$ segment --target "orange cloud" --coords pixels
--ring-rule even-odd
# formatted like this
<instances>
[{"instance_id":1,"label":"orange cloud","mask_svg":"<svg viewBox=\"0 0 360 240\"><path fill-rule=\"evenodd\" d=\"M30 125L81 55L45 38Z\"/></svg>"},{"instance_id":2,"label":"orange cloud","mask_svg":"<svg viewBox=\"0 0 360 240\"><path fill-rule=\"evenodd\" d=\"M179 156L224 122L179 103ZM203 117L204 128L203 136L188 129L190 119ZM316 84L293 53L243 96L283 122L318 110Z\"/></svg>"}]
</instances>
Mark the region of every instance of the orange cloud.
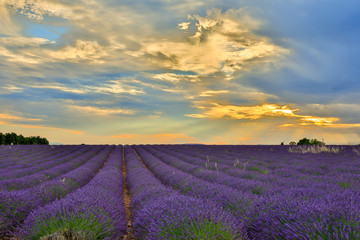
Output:
<instances>
[{"instance_id":1,"label":"orange cloud","mask_svg":"<svg viewBox=\"0 0 360 240\"><path fill-rule=\"evenodd\" d=\"M360 123L349 124L339 123L329 123L325 124L309 123L301 123L297 124L282 124L281 127L294 127L305 126L312 126L314 125L329 128L344 128L342 129L349 128L360 127Z\"/></svg>"},{"instance_id":2,"label":"orange cloud","mask_svg":"<svg viewBox=\"0 0 360 240\"><path fill-rule=\"evenodd\" d=\"M27 128L43 129L56 130L64 131L73 133L74 134L84 134L84 132L75 130L67 129L63 128L53 127L38 125L32 125L20 124L16 124L4 122L0 122L1 125L11 126Z\"/></svg>"},{"instance_id":3,"label":"orange cloud","mask_svg":"<svg viewBox=\"0 0 360 240\"><path fill-rule=\"evenodd\" d=\"M266 104L254 106L221 105L217 103L212 103L211 106L194 106L197 108L203 110L203 113L197 114L188 114L184 116L195 118L227 119L244 119L255 120L267 117L283 117L295 119L298 123L290 123L279 125L282 127L312 126L318 126L336 128L347 128L360 127L360 123L349 124L337 123L341 119L334 117L324 117L312 116L297 114L295 112L301 109L290 109L287 105L281 106L274 104Z\"/></svg>"},{"instance_id":4,"label":"orange cloud","mask_svg":"<svg viewBox=\"0 0 360 240\"><path fill-rule=\"evenodd\" d=\"M0 114L0 119L15 120L33 121L42 121L42 119L38 119L26 118L22 117L9 114Z\"/></svg>"},{"instance_id":5,"label":"orange cloud","mask_svg":"<svg viewBox=\"0 0 360 240\"><path fill-rule=\"evenodd\" d=\"M322 117L308 116L303 116L305 117L301 118L301 121L304 121L303 125L310 124L314 124L318 126L328 126L333 125L334 122L339 121L339 118L330 118L332 117L326 118ZM306 122L310 122L311 123L306 123Z\"/></svg>"},{"instance_id":6,"label":"orange cloud","mask_svg":"<svg viewBox=\"0 0 360 240\"><path fill-rule=\"evenodd\" d=\"M291 109L287 106L281 106L274 104L265 104L257 106L247 106L225 105L221 105L213 102L212 106L208 107L200 106L196 106L196 108L205 110L203 114L191 114L185 115L189 117L200 118L214 118L237 119L248 119L253 120L262 118L267 116L276 117L274 116L290 117L294 117L298 116L293 113L300 109Z\"/></svg>"},{"instance_id":7,"label":"orange cloud","mask_svg":"<svg viewBox=\"0 0 360 240\"><path fill-rule=\"evenodd\" d=\"M115 114L131 114L129 115L136 113L132 110L122 109L113 109L101 108L90 106L77 106L73 105L68 107L77 111L82 111L82 112L94 114L103 116Z\"/></svg>"}]
</instances>

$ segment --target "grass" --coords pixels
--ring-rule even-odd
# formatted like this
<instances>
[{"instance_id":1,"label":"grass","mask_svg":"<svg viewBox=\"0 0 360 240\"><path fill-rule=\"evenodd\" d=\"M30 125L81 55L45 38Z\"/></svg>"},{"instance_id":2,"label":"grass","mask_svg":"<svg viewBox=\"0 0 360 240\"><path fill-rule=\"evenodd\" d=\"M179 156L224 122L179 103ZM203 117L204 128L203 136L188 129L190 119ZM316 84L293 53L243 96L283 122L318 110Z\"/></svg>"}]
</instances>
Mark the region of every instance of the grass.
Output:
<instances>
[{"instance_id":1,"label":"grass","mask_svg":"<svg viewBox=\"0 0 360 240\"><path fill-rule=\"evenodd\" d=\"M355 148L355 147L352 149L354 153L355 152L359 157L360 153L360 148Z\"/></svg>"},{"instance_id":2,"label":"grass","mask_svg":"<svg viewBox=\"0 0 360 240\"><path fill-rule=\"evenodd\" d=\"M48 236L44 236L39 239L42 240L86 240L86 237L83 231L76 232L74 233L66 229L64 230L60 230L60 231Z\"/></svg>"},{"instance_id":3,"label":"grass","mask_svg":"<svg viewBox=\"0 0 360 240\"><path fill-rule=\"evenodd\" d=\"M46 188L41 196L43 200L44 201L48 201L53 200L54 196L57 199L59 199L66 195L68 193L67 186L70 186L73 190L77 185L76 181L73 180L69 178L64 178L60 180L61 182L61 184L55 184Z\"/></svg>"},{"instance_id":4,"label":"grass","mask_svg":"<svg viewBox=\"0 0 360 240\"><path fill-rule=\"evenodd\" d=\"M265 170L260 168L256 166L251 166L253 167L249 167L248 170L251 171L260 172L258 173L267 174L268 172L268 170Z\"/></svg>"},{"instance_id":5,"label":"grass","mask_svg":"<svg viewBox=\"0 0 360 240\"><path fill-rule=\"evenodd\" d=\"M332 146L316 145L302 145L300 146L295 146L289 147L288 151L291 153L338 153L340 152L340 148L336 146Z\"/></svg>"},{"instance_id":6,"label":"grass","mask_svg":"<svg viewBox=\"0 0 360 240\"><path fill-rule=\"evenodd\" d=\"M312 221L308 221L309 229L308 233L310 238L313 239L331 240L334 239L342 239L357 240L360 233L359 227L360 221L352 219L347 219L336 217L330 217L330 221L325 224L321 223L321 219L312 219ZM313 226L318 224L322 227L314 230Z\"/></svg>"}]
</instances>

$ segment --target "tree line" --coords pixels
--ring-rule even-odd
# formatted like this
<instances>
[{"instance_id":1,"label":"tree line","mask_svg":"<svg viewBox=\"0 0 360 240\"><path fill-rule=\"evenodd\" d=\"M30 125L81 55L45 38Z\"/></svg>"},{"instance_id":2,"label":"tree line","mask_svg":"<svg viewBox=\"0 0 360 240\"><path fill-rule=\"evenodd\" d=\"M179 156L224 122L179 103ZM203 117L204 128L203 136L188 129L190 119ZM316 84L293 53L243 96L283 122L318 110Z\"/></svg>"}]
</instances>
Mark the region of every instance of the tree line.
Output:
<instances>
[{"instance_id":1,"label":"tree line","mask_svg":"<svg viewBox=\"0 0 360 240\"><path fill-rule=\"evenodd\" d=\"M18 135L17 134L13 132L9 133L1 133L0 131L0 145L27 145L31 144L44 145L48 145L49 143L49 141L45 138L39 137L41 136L36 136L24 137L22 134Z\"/></svg>"}]
</instances>

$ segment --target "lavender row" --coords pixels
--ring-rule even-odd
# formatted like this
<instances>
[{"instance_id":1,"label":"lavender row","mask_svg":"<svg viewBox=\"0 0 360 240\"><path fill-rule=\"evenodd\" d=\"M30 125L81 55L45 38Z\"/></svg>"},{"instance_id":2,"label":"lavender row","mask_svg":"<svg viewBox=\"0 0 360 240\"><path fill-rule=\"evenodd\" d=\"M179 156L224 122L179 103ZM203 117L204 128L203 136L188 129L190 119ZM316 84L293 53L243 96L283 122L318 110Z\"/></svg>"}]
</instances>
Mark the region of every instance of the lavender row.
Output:
<instances>
[{"instance_id":1,"label":"lavender row","mask_svg":"<svg viewBox=\"0 0 360 240\"><path fill-rule=\"evenodd\" d=\"M131 194L131 206L133 225L136 239L147 239L151 240L172 239L247 239L242 227L242 223L238 221L232 216L223 210L221 206L212 201L200 199L183 195L171 188L165 186L149 171L145 167L138 157L130 147L125 147L126 164L127 174L126 181Z\"/></svg>"},{"instance_id":2,"label":"lavender row","mask_svg":"<svg viewBox=\"0 0 360 240\"><path fill-rule=\"evenodd\" d=\"M214 182L232 187L236 189L240 189L244 191L249 190L255 194L268 195L270 196L276 193L286 191L289 189L300 189L307 194L306 195L302 194L300 198L307 198L318 199L325 198L330 194L336 192L340 195L348 189L359 192L360 180L355 174L347 173L339 173L335 176L331 176L331 174L317 175L313 176L309 173L303 171L297 172L287 168L280 172L287 177L278 176L279 171L271 171L266 174L262 174L262 177L246 179L242 179L231 177L221 172L214 173L205 169L200 169L162 152L153 151L153 153L163 161L183 171L188 172L200 178L210 182ZM233 174L238 174L240 173L233 168ZM271 153L265 153L271 160ZM148 146L145 147L148 149L153 149ZM330 162L330 164L334 164L334 162ZM306 162L301 163L306 165ZM274 156L278 156L276 153ZM304 170L302 167L300 170Z\"/></svg>"},{"instance_id":3,"label":"lavender row","mask_svg":"<svg viewBox=\"0 0 360 240\"><path fill-rule=\"evenodd\" d=\"M238 191L226 186L214 183L207 182L192 175L181 171L168 165L160 160L151 153L145 150L143 146L134 146L133 147L146 165L161 182L181 192L186 195L202 199L208 199L221 205L226 210L230 212L240 220L244 221L247 217L247 213L254 200L259 197L251 193Z\"/></svg>"},{"instance_id":4,"label":"lavender row","mask_svg":"<svg viewBox=\"0 0 360 240\"><path fill-rule=\"evenodd\" d=\"M187 159L184 155L181 160L172 156L178 154L168 154L163 151L158 151L149 146L144 146L161 160L166 163L183 171L190 173L195 176L204 180L230 186L230 187L244 191L250 191L256 194L271 195L275 192L281 191L284 187L289 188L298 187L305 188L310 186L313 190L317 189L325 194L343 190L340 183L340 185L336 183L340 182L350 182L346 179L350 176L344 176L344 174L338 174L337 177L336 182L332 181L331 177L325 176L321 178L326 178L326 181L318 182L319 178L310 178L305 174L300 174L300 178L292 178L291 181L276 175L277 171L271 172L273 171L267 172L261 176L254 177L247 179L243 172L234 167L230 168L221 168L220 164L215 165L216 167L214 171L206 169L205 167L201 167L196 164L189 164L189 160L185 162L182 160ZM353 183L354 188L360 184ZM197 160L191 158L193 162ZM326 191L321 191L322 189L326 189Z\"/></svg>"},{"instance_id":5,"label":"lavender row","mask_svg":"<svg viewBox=\"0 0 360 240\"><path fill-rule=\"evenodd\" d=\"M211 170L218 172L223 172L228 174L234 177L238 177L243 178L243 174L238 174L240 173L239 169L244 170L241 172L249 171L253 170L253 174L257 177L256 175L267 174L270 170L263 167L261 168L257 167L254 161L245 160L245 158L236 158L236 160L232 159L232 163L227 163L225 160L227 156L225 154L220 158L214 158L214 153L209 157L211 155L200 154L202 155L196 155L193 153L185 151L181 151L171 148L173 146L150 146L159 152L166 154L166 153L170 155L174 156L190 164L195 165L202 169ZM183 147L179 146L180 150Z\"/></svg>"},{"instance_id":6,"label":"lavender row","mask_svg":"<svg viewBox=\"0 0 360 240\"><path fill-rule=\"evenodd\" d=\"M22 166L20 165L29 161L33 161L39 159L41 159L43 155L52 154L59 151L62 151L62 148L45 145L38 146L33 149L29 148L26 148L26 150L21 150L23 146L17 144L15 148L14 146L14 154L10 156L6 156L0 157L0 171L15 169Z\"/></svg>"},{"instance_id":7,"label":"lavender row","mask_svg":"<svg viewBox=\"0 0 360 240\"><path fill-rule=\"evenodd\" d=\"M47 165L56 165L52 167L31 175L21 177L14 179L4 180L0 181L0 189L5 190L18 190L28 188L53 179L62 175L78 167L87 162L87 160L91 158L97 154L103 148L100 146L88 146L86 147L74 152L67 156L49 161Z\"/></svg>"},{"instance_id":8,"label":"lavender row","mask_svg":"<svg viewBox=\"0 0 360 240\"><path fill-rule=\"evenodd\" d=\"M89 150L89 146L79 147L75 147L75 146L71 148L68 148L64 151L55 154L55 153L49 156L45 156L40 160L42 161L33 161L35 162L29 161L27 165L22 168L14 170L9 170L3 173L1 173L0 180L1 178L0 183L5 179L7 180L13 178L17 178L33 174L42 170L45 170L62 163L75 157Z\"/></svg>"},{"instance_id":9,"label":"lavender row","mask_svg":"<svg viewBox=\"0 0 360 240\"><path fill-rule=\"evenodd\" d=\"M54 148L47 146L43 146L44 150L40 153L32 154L30 152L24 156L19 156L17 160L10 160L11 164L7 167L2 169L0 169L0 174L6 173L10 171L12 172L21 171L25 169L29 168L42 163L48 158L51 157L58 155L64 154L65 152L75 148L79 148L82 146L62 146L55 148Z\"/></svg>"},{"instance_id":10,"label":"lavender row","mask_svg":"<svg viewBox=\"0 0 360 240\"><path fill-rule=\"evenodd\" d=\"M222 165L223 160L215 163L206 160L205 165L201 165L203 161L192 156L188 156L183 153L166 150L166 146L156 147L159 150L161 154L167 153L173 156L176 156L185 162L204 167L198 171L210 170L208 169L216 171L217 175L223 175L219 172L223 172L234 177L240 178L244 181L251 180L257 180L263 182L266 186L270 183L277 186L282 185L286 185L289 187L309 186L309 184L314 184L320 187L324 187L317 183L320 181L326 183L329 192L339 189L338 183L345 182L353 182L355 170L352 170L352 173L346 172L338 172L334 166L345 166L337 160L339 157L335 155L323 154L319 154L317 161L307 161L304 159L299 166L299 160L287 161L279 163L279 155L284 157L292 154L284 151L284 147L278 146L276 147L272 146L273 150L277 152L267 151L269 152L264 151L268 163L265 161L258 161L256 165L247 165L248 161L244 164L243 162L236 162L231 166ZM358 159L356 159L353 169L359 169L360 165ZM359 185L355 181L351 186L360 190ZM185 167L179 162L179 166ZM285 178L291 178L290 182ZM225 153L222 159L226 158ZM351 161L348 159L348 166ZM218 152L214 151L212 152L216 154ZM328 186L332 187L329 190ZM303 157L301 156L295 156L296 157Z\"/></svg>"},{"instance_id":11,"label":"lavender row","mask_svg":"<svg viewBox=\"0 0 360 240\"><path fill-rule=\"evenodd\" d=\"M30 145L26 146L28 147L17 146L13 147L13 146L0 145L0 159L5 159L9 157L20 156L18 155L23 155L31 151L37 151L36 148L33 148L29 147ZM1 165L3 160L0 161L0 167Z\"/></svg>"},{"instance_id":12,"label":"lavender row","mask_svg":"<svg viewBox=\"0 0 360 240\"><path fill-rule=\"evenodd\" d=\"M16 148L10 148L13 150L10 152L7 153L9 154L4 154L0 156L0 171L4 171L2 170L9 167L13 167L15 166L21 162L27 157L33 155L35 156L53 149L49 146L42 145L42 148L32 148L34 149L28 148L20 148L23 146L16 145Z\"/></svg>"},{"instance_id":13,"label":"lavender row","mask_svg":"<svg viewBox=\"0 0 360 240\"><path fill-rule=\"evenodd\" d=\"M246 192L241 193L238 202L234 201L237 191L233 189L229 191L228 187L217 184L213 184L190 175L176 169L172 168L159 160L140 146L135 146L136 149L145 162L154 173L163 182L179 189L190 195L202 198L209 198L223 204L229 212L233 213L237 217L245 221L248 235L251 239L357 239L360 235L359 221L360 199L358 192L353 189L345 189L339 192L330 193L309 187L305 188L289 188L285 186L279 191L264 196L255 194L252 195ZM318 193L321 197L316 197ZM225 198L230 196L230 200Z\"/></svg>"},{"instance_id":14,"label":"lavender row","mask_svg":"<svg viewBox=\"0 0 360 240\"><path fill-rule=\"evenodd\" d=\"M3 213L2 218L6 218L6 224L0 227L0 236L8 231L17 224L22 222L32 210L56 199L60 199L77 188L82 186L89 182L96 174L99 169L101 168L111 152L114 148L114 146L102 146L102 150L97 155L90 159L83 165L61 176L60 178L45 182L33 187L17 191L13 191L9 192L1 190L0 193L0 212Z\"/></svg>"},{"instance_id":15,"label":"lavender row","mask_svg":"<svg viewBox=\"0 0 360 240\"><path fill-rule=\"evenodd\" d=\"M231 176L221 171L211 170L201 167L197 165L188 163L181 160L173 156L162 151L158 151L153 148L144 145L144 149L148 151L160 160L166 164L179 170L185 173L188 173L200 179L207 181L207 182L219 184L227 186L243 192L247 192L255 194L263 194L267 193L271 194L272 191L279 191L276 185L269 184L269 182L265 183L257 180L251 179L244 179Z\"/></svg>"},{"instance_id":16,"label":"lavender row","mask_svg":"<svg viewBox=\"0 0 360 240\"><path fill-rule=\"evenodd\" d=\"M305 146L261 146L198 146L173 146L169 145L164 147L165 149L169 149L205 160L209 159L216 160L220 160L224 164L233 164L235 159L244 160L249 160L250 162L277 164L281 162L292 163L296 163L297 160L304 160L309 159L308 164L315 163L315 168L318 160L323 160L339 163L345 166L350 166L354 161L358 163L359 155L360 151L359 147L353 146L324 146L324 148L336 148L340 151L336 154L332 153L311 154L311 152L306 154L301 153L299 154L295 154L290 150L293 148L304 148ZM276 156L276 162L272 161L275 159L269 159L269 157Z\"/></svg>"},{"instance_id":17,"label":"lavender row","mask_svg":"<svg viewBox=\"0 0 360 240\"><path fill-rule=\"evenodd\" d=\"M243 152L260 166L267 165L271 170L268 174L262 175L256 179L267 179L276 187L280 187L280 191L273 191L273 196L269 197L269 200L261 203L261 216L265 218L258 218L258 228L260 232L260 236L267 235L275 239L284 236L300 239L315 239L319 238L332 239L357 239L359 235L359 227L356 223L359 218L359 206L358 195L360 182L357 173L359 165L359 158L351 146L340 146L341 153L295 154L288 151L288 147L280 146L233 146L237 149L240 149L239 154ZM221 146L214 153L220 155L226 146ZM284 232L271 231L271 227L282 229ZM338 172L339 167L350 171Z\"/></svg>"},{"instance_id":18,"label":"lavender row","mask_svg":"<svg viewBox=\"0 0 360 240\"><path fill-rule=\"evenodd\" d=\"M43 149L43 147L47 147L49 145L0 145L0 157L3 157L15 155L23 155L23 153L32 152L37 152Z\"/></svg>"},{"instance_id":19,"label":"lavender row","mask_svg":"<svg viewBox=\"0 0 360 240\"><path fill-rule=\"evenodd\" d=\"M69 235L76 236L83 239L121 239L124 235L126 231L126 217L122 191L123 183L122 170L122 147L118 146L112 153L104 166L94 178L89 183L72 193L68 194L65 198L55 201L33 211L28 216L21 227L17 229L15 236L25 239L54 238Z\"/></svg>"}]
</instances>

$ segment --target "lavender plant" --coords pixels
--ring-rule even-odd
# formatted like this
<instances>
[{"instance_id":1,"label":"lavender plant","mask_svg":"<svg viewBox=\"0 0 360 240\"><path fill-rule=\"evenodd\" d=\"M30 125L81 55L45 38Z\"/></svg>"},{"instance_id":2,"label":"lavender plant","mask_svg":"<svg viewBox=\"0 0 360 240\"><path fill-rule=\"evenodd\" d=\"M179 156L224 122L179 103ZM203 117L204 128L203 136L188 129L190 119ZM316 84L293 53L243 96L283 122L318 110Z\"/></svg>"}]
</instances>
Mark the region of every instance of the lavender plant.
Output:
<instances>
[{"instance_id":1,"label":"lavender plant","mask_svg":"<svg viewBox=\"0 0 360 240\"><path fill-rule=\"evenodd\" d=\"M114 151L107 161L105 166L100 171L88 184L60 200L53 202L35 210L28 216L21 228L18 227L16 235L25 239L37 239L48 236L57 236L69 234L82 236L86 239L114 239L121 238L124 234L126 230L126 223L125 210L122 193L122 175L121 171L122 161L122 147L118 146Z\"/></svg>"}]
</instances>

